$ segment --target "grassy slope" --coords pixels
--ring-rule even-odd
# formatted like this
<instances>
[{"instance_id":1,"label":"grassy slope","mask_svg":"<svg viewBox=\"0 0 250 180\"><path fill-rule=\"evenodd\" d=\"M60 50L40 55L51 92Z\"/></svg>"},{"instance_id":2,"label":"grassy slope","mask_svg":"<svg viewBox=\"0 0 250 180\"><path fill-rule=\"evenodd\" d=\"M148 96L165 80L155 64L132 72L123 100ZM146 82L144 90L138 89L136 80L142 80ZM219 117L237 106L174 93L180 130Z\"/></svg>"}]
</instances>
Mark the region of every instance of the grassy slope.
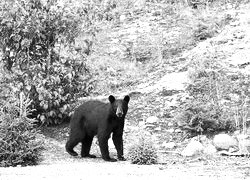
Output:
<instances>
[{"instance_id":1,"label":"grassy slope","mask_svg":"<svg viewBox=\"0 0 250 180\"><path fill-rule=\"evenodd\" d=\"M147 82L155 76L163 76L165 72L178 71L181 67L177 66L183 64L182 59L178 59L184 51L191 49L195 46L202 40L209 38L219 33L224 26L232 20L231 10L215 5L208 8L201 7L196 11L184 5L173 5L161 3L146 3L141 10L131 8L126 10L123 6L117 8L123 9L120 12L129 11L130 15L126 14L125 19L121 21L119 17L122 13L119 14L117 19L106 24L104 23L99 25L102 30L97 34L96 41L93 47L93 53L88 58L88 63L98 80L98 85L96 91L99 95L123 90L133 89L136 84Z\"/></svg>"}]
</instances>

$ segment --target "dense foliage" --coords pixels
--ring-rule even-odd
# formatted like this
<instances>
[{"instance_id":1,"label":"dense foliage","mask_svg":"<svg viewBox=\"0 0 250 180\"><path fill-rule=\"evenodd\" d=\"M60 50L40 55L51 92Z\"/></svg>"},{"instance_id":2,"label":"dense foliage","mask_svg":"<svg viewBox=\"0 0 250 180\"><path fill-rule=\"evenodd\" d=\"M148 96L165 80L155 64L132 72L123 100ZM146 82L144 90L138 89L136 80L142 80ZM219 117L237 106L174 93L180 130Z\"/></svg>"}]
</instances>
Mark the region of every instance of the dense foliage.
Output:
<instances>
[{"instance_id":1,"label":"dense foliage","mask_svg":"<svg viewBox=\"0 0 250 180\"><path fill-rule=\"evenodd\" d=\"M4 167L22 165L22 166L29 165L33 165L37 164L40 159L40 152L43 147L41 141L38 137L39 133L34 127L34 120L27 118L28 111L27 107L30 101L29 100L23 101L24 96L20 100L13 95L9 94L9 101L5 101L4 104L0 103L0 166ZM20 104L22 104L22 108L20 108Z\"/></svg>"},{"instance_id":2,"label":"dense foliage","mask_svg":"<svg viewBox=\"0 0 250 180\"><path fill-rule=\"evenodd\" d=\"M59 123L68 118L69 104L78 97L88 95L92 88L90 74L85 63L85 56L72 50L71 45L81 30L80 26L82 23L82 17L84 13L83 9L78 8L69 4L61 4L55 0L51 1L33 0L24 1L20 0L16 1L5 1L1 2L2 11L0 13L0 45L2 52L2 64L6 72L2 72L6 77L3 83L18 87L13 89L15 93L24 92L32 101L31 108L37 110L32 112L32 116L40 121L38 122L49 124Z\"/></svg>"},{"instance_id":3,"label":"dense foliage","mask_svg":"<svg viewBox=\"0 0 250 180\"><path fill-rule=\"evenodd\" d=\"M232 72L214 58L213 60L204 58L203 60L197 60L189 64L193 67L193 71L190 72L190 84L188 84L186 89L189 94L190 98L183 103L179 109L178 115L176 117L180 127L187 130L192 133L203 133L225 131L244 130L249 117L248 113L249 101L247 97L250 95L249 86L249 75L245 75L238 72Z\"/></svg>"}]
</instances>

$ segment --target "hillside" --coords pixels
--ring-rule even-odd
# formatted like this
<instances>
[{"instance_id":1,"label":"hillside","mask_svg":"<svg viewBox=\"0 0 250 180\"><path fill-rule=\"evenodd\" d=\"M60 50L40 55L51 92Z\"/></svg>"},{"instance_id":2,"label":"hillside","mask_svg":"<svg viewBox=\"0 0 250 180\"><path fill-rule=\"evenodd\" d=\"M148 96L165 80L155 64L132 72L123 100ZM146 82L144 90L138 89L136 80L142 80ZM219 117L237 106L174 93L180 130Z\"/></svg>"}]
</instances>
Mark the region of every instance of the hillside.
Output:
<instances>
[{"instance_id":1,"label":"hillside","mask_svg":"<svg viewBox=\"0 0 250 180\"><path fill-rule=\"evenodd\" d=\"M202 5L198 11L182 5L172 5L161 3L148 2L138 7L131 8L126 12L120 12L120 17L114 23L101 24L97 27L102 29L96 35L92 53L88 58L87 63L96 74L99 83L97 87L96 93L101 95L110 93L116 91L126 91L129 89L135 89L136 85L140 84L138 88L148 86L157 81L155 78L159 79L168 73L183 71L187 70L185 66L190 60L186 57L187 52L191 52L196 51L194 47L205 40L218 35L224 27L235 20L237 12L233 9L219 4L220 2L212 4L207 10Z\"/></svg>"},{"instance_id":2,"label":"hillside","mask_svg":"<svg viewBox=\"0 0 250 180\"><path fill-rule=\"evenodd\" d=\"M177 146L174 151L179 152L184 148L188 141L186 133L177 126L176 117L177 109L189 96L185 86L192 81L191 75L197 65L204 60L209 60L219 62L229 74L236 74L241 73L247 76L250 75L250 20L249 16L250 4L244 4L237 8L230 8L216 11L214 10L203 12L205 26L210 23L218 25L215 31L209 31L205 39L195 39L192 32L196 31L194 25L197 21L191 18L196 18L203 13L192 9L183 9L182 18L176 13L176 19L171 19L167 14L171 9L166 10L161 3L152 3L150 7L142 13L138 10L137 14L127 15L120 19L116 26L108 24L100 26L104 29L97 34L92 53L87 60L91 69L95 74L98 80L97 90L88 98L95 98L107 101L107 95L112 94L119 97L129 93L131 99L125 129L125 155L127 155L129 146L138 138L138 134L143 130L147 130L146 136L152 140L158 149L159 159L160 164L147 166L131 165L128 161L111 163L105 162L98 158L94 160L69 157L64 148L68 135L68 124L63 124L56 127L45 127L41 129L43 134L40 138L44 139L46 148L43 152L43 158L39 165L31 167L0 168L0 179L50 179L54 178L67 179L80 179L105 177L113 179L122 178L139 178L143 179L156 178L183 179L183 177L194 179L249 179L249 157L230 157L217 155L211 156L203 155L189 158L181 156L177 153L169 153L163 145L169 142L176 142ZM91 151L95 153L100 154L96 141ZM149 124L149 117L156 117L151 126ZM115 150L111 142L111 154L115 156ZM218 17L218 21L212 17ZM86 99L82 98L80 102Z\"/></svg>"}]
</instances>

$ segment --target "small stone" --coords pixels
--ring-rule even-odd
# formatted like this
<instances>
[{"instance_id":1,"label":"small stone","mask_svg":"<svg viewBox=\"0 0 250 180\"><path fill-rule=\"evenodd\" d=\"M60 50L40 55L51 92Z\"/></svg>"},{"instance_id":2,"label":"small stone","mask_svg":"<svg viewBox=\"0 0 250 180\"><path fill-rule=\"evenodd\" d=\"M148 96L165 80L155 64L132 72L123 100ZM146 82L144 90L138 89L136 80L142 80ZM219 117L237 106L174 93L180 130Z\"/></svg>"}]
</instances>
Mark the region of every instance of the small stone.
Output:
<instances>
[{"instance_id":1,"label":"small stone","mask_svg":"<svg viewBox=\"0 0 250 180\"><path fill-rule=\"evenodd\" d=\"M175 131L175 129L171 128L172 129L165 130L170 133L176 132Z\"/></svg>"},{"instance_id":2,"label":"small stone","mask_svg":"<svg viewBox=\"0 0 250 180\"><path fill-rule=\"evenodd\" d=\"M210 144L204 148L204 153L207 154L215 154L217 151L215 147L216 146L214 146L211 144Z\"/></svg>"},{"instance_id":3,"label":"small stone","mask_svg":"<svg viewBox=\"0 0 250 180\"><path fill-rule=\"evenodd\" d=\"M176 147L176 143L174 142L165 142L161 145L165 148L168 149L172 149Z\"/></svg>"},{"instance_id":4,"label":"small stone","mask_svg":"<svg viewBox=\"0 0 250 180\"><path fill-rule=\"evenodd\" d=\"M159 122L159 118L158 118L155 116L151 116L146 119L146 123L153 124Z\"/></svg>"},{"instance_id":5,"label":"small stone","mask_svg":"<svg viewBox=\"0 0 250 180\"><path fill-rule=\"evenodd\" d=\"M190 141L190 142L186 147L181 153L182 156L190 157L196 155L197 155L203 152L204 150L204 148L202 144L198 141L192 140L194 141Z\"/></svg>"},{"instance_id":6,"label":"small stone","mask_svg":"<svg viewBox=\"0 0 250 180\"><path fill-rule=\"evenodd\" d=\"M250 152L250 137L249 135L239 134L237 137L237 138L239 142L239 150L244 154L249 154Z\"/></svg>"},{"instance_id":7,"label":"small stone","mask_svg":"<svg viewBox=\"0 0 250 180\"><path fill-rule=\"evenodd\" d=\"M213 140L213 143L217 150L229 150L231 148L236 148L238 147L238 143L237 139L227 134L219 134L215 136Z\"/></svg>"},{"instance_id":8,"label":"small stone","mask_svg":"<svg viewBox=\"0 0 250 180\"><path fill-rule=\"evenodd\" d=\"M161 131L162 130L160 126L158 127L157 127L153 130L157 131Z\"/></svg>"},{"instance_id":9,"label":"small stone","mask_svg":"<svg viewBox=\"0 0 250 180\"><path fill-rule=\"evenodd\" d=\"M181 133L183 131L180 129L175 129L175 131L173 132L177 133Z\"/></svg>"},{"instance_id":10,"label":"small stone","mask_svg":"<svg viewBox=\"0 0 250 180\"><path fill-rule=\"evenodd\" d=\"M143 121L139 121L138 126L141 127L145 126L145 122Z\"/></svg>"},{"instance_id":11,"label":"small stone","mask_svg":"<svg viewBox=\"0 0 250 180\"><path fill-rule=\"evenodd\" d=\"M120 22L124 22L126 19L126 15L122 14L120 17Z\"/></svg>"},{"instance_id":12,"label":"small stone","mask_svg":"<svg viewBox=\"0 0 250 180\"><path fill-rule=\"evenodd\" d=\"M174 123L172 122L168 122L168 127L173 127L174 125Z\"/></svg>"}]
</instances>

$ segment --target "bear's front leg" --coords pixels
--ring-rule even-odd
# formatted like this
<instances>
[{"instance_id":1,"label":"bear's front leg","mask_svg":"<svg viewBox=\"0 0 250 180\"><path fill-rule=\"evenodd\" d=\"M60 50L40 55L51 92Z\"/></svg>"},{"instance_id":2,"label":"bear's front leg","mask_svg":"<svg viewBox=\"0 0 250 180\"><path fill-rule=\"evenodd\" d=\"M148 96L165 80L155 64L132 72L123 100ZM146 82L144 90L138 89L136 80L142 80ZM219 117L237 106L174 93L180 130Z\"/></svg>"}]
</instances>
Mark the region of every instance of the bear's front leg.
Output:
<instances>
[{"instance_id":1,"label":"bear's front leg","mask_svg":"<svg viewBox=\"0 0 250 180\"><path fill-rule=\"evenodd\" d=\"M123 141L122 134L121 134L114 132L112 138L114 144L117 151L117 155L119 160L121 161L125 161L126 160L123 155Z\"/></svg>"},{"instance_id":2,"label":"bear's front leg","mask_svg":"<svg viewBox=\"0 0 250 180\"><path fill-rule=\"evenodd\" d=\"M117 161L116 159L112 158L110 158L109 153L108 146L108 142L109 136L103 136L99 135L98 137L99 145L102 156L102 158L106 161L114 162Z\"/></svg>"}]
</instances>

